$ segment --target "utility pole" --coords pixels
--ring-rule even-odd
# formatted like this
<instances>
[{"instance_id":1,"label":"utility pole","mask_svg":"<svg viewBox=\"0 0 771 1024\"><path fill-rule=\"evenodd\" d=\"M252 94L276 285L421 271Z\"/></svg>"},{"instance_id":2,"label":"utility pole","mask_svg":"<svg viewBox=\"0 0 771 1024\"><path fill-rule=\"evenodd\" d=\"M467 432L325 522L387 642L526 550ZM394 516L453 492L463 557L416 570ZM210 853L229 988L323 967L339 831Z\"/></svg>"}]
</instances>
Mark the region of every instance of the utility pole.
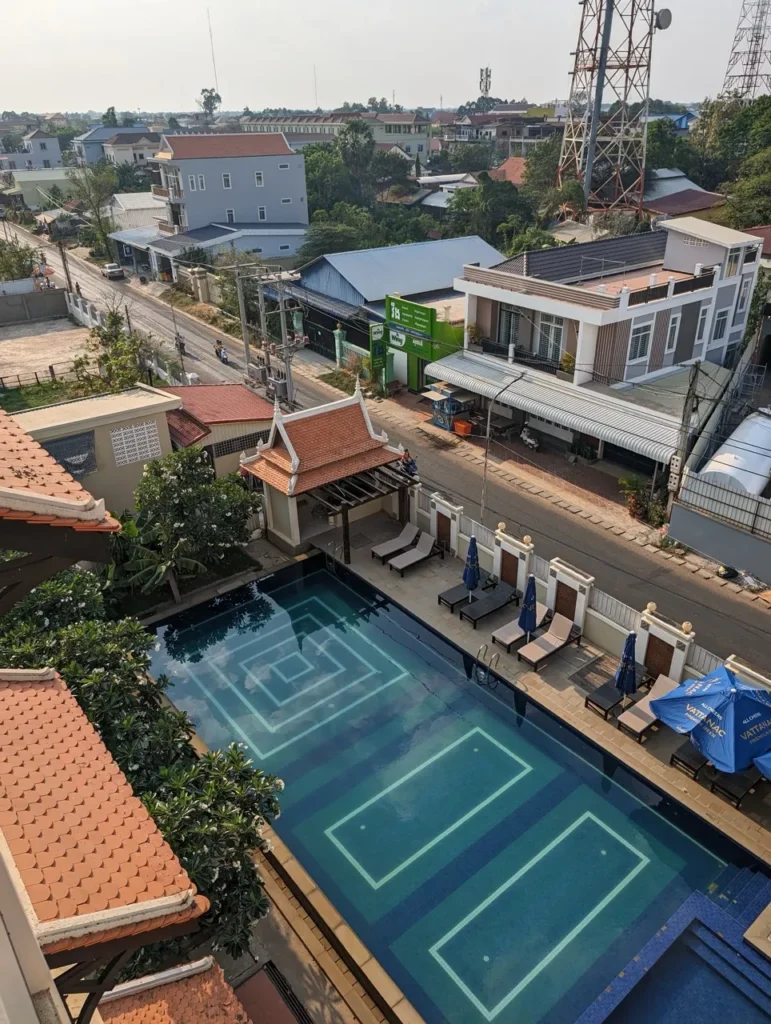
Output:
<instances>
[{"instance_id":1,"label":"utility pole","mask_svg":"<svg viewBox=\"0 0 771 1024\"><path fill-rule=\"evenodd\" d=\"M293 401L294 393L291 371L291 358L294 353L289 353L290 340L288 334L286 312L284 299L283 284L281 280L281 274L279 274L279 286L278 290L279 302L279 312L281 336L281 353L284 363L287 388L287 402L291 409Z\"/></svg>"},{"instance_id":2,"label":"utility pole","mask_svg":"<svg viewBox=\"0 0 771 1024\"><path fill-rule=\"evenodd\" d=\"M130 319L129 309L128 305L124 303L125 317L126 319L127 329L130 336L133 333Z\"/></svg>"},{"instance_id":3,"label":"utility pole","mask_svg":"<svg viewBox=\"0 0 771 1024\"><path fill-rule=\"evenodd\" d=\"M250 347L246 311L243 280L240 268L236 269L236 280L239 310L241 325L245 364L244 365L244 372L247 376L250 362Z\"/></svg>"},{"instance_id":4,"label":"utility pole","mask_svg":"<svg viewBox=\"0 0 771 1024\"><path fill-rule=\"evenodd\" d=\"M679 493L688 455L688 443L690 435L693 415L698 399L698 385L701 361L697 360L691 365L688 385L684 401L679 434L677 456L679 460L679 465L674 483L670 482L670 490L668 506L668 511Z\"/></svg>"},{"instance_id":5,"label":"utility pole","mask_svg":"<svg viewBox=\"0 0 771 1024\"><path fill-rule=\"evenodd\" d=\"M67 283L68 291L73 294L73 287L63 242L60 239L57 244L60 254Z\"/></svg>"},{"instance_id":6,"label":"utility pole","mask_svg":"<svg viewBox=\"0 0 771 1024\"><path fill-rule=\"evenodd\" d=\"M504 391L505 391L512 385L522 379L525 373L520 373L519 376L507 382L495 395L490 401L488 407L486 429L486 437L482 486L480 504L480 523L484 524L484 518L486 503L487 481L489 452L491 435L491 420L493 405Z\"/></svg>"},{"instance_id":7,"label":"utility pole","mask_svg":"<svg viewBox=\"0 0 771 1024\"><path fill-rule=\"evenodd\" d=\"M263 275L258 268L257 281L261 342L263 354L269 374L271 369L269 343L265 302Z\"/></svg>"}]
</instances>

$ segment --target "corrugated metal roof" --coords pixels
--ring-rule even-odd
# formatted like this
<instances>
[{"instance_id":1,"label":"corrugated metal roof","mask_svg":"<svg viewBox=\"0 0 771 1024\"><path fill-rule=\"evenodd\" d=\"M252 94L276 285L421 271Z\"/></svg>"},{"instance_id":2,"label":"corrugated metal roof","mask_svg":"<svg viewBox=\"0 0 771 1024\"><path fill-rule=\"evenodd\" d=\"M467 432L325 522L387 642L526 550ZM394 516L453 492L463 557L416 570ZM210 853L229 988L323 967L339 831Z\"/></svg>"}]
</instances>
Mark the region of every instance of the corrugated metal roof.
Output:
<instances>
[{"instance_id":1,"label":"corrugated metal roof","mask_svg":"<svg viewBox=\"0 0 771 1024\"><path fill-rule=\"evenodd\" d=\"M668 463L678 447L680 424L676 417L641 409L618 400L588 392L546 374L501 362L496 366L489 360L469 354L457 353L425 366L425 376L441 380L488 398L493 398L508 381L512 382L511 387L497 398L498 402L550 420L560 425L623 447L661 463Z\"/></svg>"},{"instance_id":2,"label":"corrugated metal roof","mask_svg":"<svg viewBox=\"0 0 771 1024\"><path fill-rule=\"evenodd\" d=\"M599 240L572 246L557 247L523 253L498 265L494 269L556 282L567 283L635 267L646 266L663 260L667 237L662 230L647 233Z\"/></svg>"},{"instance_id":3,"label":"corrugated metal roof","mask_svg":"<svg viewBox=\"0 0 771 1024\"><path fill-rule=\"evenodd\" d=\"M133 246L141 249L146 250L150 243L162 238L156 225L146 225L144 226L130 228L110 233L108 237L120 243Z\"/></svg>"},{"instance_id":4,"label":"corrugated metal roof","mask_svg":"<svg viewBox=\"0 0 771 1024\"><path fill-rule=\"evenodd\" d=\"M685 190L691 190L704 191L697 184L689 179L683 172L676 169L668 169L664 168L649 172L646 178L646 186L644 196L644 200L649 202Z\"/></svg>"},{"instance_id":5,"label":"corrugated metal roof","mask_svg":"<svg viewBox=\"0 0 771 1024\"><path fill-rule=\"evenodd\" d=\"M451 288L454 278L462 275L464 264L479 263L481 267L488 268L501 262L501 254L480 237L474 235L463 237L330 254L320 258L309 270L326 260L366 301L378 301L395 292L405 295Z\"/></svg>"}]
</instances>

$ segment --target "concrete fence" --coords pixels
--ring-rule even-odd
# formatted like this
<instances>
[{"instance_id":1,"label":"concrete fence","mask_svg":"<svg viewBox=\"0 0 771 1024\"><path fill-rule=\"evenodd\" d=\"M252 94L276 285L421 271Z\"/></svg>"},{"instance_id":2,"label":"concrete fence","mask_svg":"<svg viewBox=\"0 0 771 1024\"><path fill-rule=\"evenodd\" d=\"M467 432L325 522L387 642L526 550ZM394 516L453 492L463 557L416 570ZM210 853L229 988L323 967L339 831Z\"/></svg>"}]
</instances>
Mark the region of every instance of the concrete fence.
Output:
<instances>
[{"instance_id":1,"label":"concrete fence","mask_svg":"<svg viewBox=\"0 0 771 1024\"><path fill-rule=\"evenodd\" d=\"M69 292L65 292L66 306L67 312L79 323L84 326L91 328L99 326L104 326L105 320L105 315L98 310L96 306L85 299Z\"/></svg>"},{"instance_id":2,"label":"concrete fence","mask_svg":"<svg viewBox=\"0 0 771 1024\"><path fill-rule=\"evenodd\" d=\"M41 321L64 317L68 315L68 305L66 299L66 293L63 289L52 288L41 291L28 293L0 295L0 326L8 326L28 322Z\"/></svg>"}]
</instances>

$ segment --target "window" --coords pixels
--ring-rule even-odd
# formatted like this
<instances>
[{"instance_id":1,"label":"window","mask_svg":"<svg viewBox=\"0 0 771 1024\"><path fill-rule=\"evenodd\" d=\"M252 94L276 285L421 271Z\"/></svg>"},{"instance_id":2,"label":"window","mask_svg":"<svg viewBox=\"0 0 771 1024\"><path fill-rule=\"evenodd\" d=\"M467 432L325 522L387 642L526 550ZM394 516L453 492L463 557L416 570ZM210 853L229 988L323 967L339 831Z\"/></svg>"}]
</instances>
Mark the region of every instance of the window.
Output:
<instances>
[{"instance_id":1,"label":"window","mask_svg":"<svg viewBox=\"0 0 771 1024\"><path fill-rule=\"evenodd\" d=\"M633 362L647 359L649 349L651 334L651 324L646 325L634 328L631 333L629 361Z\"/></svg>"},{"instance_id":2,"label":"window","mask_svg":"<svg viewBox=\"0 0 771 1024\"><path fill-rule=\"evenodd\" d=\"M279 246L280 251L286 251L290 250L290 245L286 244Z\"/></svg>"},{"instance_id":3,"label":"window","mask_svg":"<svg viewBox=\"0 0 771 1024\"><path fill-rule=\"evenodd\" d=\"M205 178L204 174L198 174L198 188L202 191L206 189Z\"/></svg>"},{"instance_id":4,"label":"window","mask_svg":"<svg viewBox=\"0 0 771 1024\"><path fill-rule=\"evenodd\" d=\"M411 145L409 144L405 144L404 147L405 152L410 153L411 151Z\"/></svg>"},{"instance_id":5,"label":"window","mask_svg":"<svg viewBox=\"0 0 771 1024\"><path fill-rule=\"evenodd\" d=\"M264 221L267 219L266 212L266 207L261 205L258 209L258 221Z\"/></svg>"},{"instance_id":6,"label":"window","mask_svg":"<svg viewBox=\"0 0 771 1024\"><path fill-rule=\"evenodd\" d=\"M704 240L688 235L684 235L682 239L683 243L688 246L697 247L706 247L708 243Z\"/></svg>"},{"instance_id":7,"label":"window","mask_svg":"<svg viewBox=\"0 0 771 1024\"><path fill-rule=\"evenodd\" d=\"M751 285L751 279L748 278L743 281L740 292L737 308L737 312L740 313L744 311L748 302Z\"/></svg>"},{"instance_id":8,"label":"window","mask_svg":"<svg viewBox=\"0 0 771 1024\"><path fill-rule=\"evenodd\" d=\"M537 354L544 358L557 362L560 358L563 334L563 318L547 314L541 314L540 319L537 347Z\"/></svg>"},{"instance_id":9,"label":"window","mask_svg":"<svg viewBox=\"0 0 771 1024\"><path fill-rule=\"evenodd\" d=\"M286 163L281 163L277 166L279 170L285 170L289 169L290 164Z\"/></svg>"},{"instance_id":10,"label":"window","mask_svg":"<svg viewBox=\"0 0 771 1024\"><path fill-rule=\"evenodd\" d=\"M264 187L264 181L263 172L259 171L255 171L255 187Z\"/></svg>"},{"instance_id":11,"label":"window","mask_svg":"<svg viewBox=\"0 0 771 1024\"><path fill-rule=\"evenodd\" d=\"M156 422L151 420L146 422L113 429L110 433L113 452L117 467L139 462L144 462L161 457L162 451Z\"/></svg>"},{"instance_id":12,"label":"window","mask_svg":"<svg viewBox=\"0 0 771 1024\"><path fill-rule=\"evenodd\" d=\"M46 168L50 168L51 166L50 160L44 158L43 163L43 167Z\"/></svg>"},{"instance_id":13,"label":"window","mask_svg":"<svg viewBox=\"0 0 771 1024\"><path fill-rule=\"evenodd\" d=\"M232 187L231 182L231 175L227 172L222 172L222 179L223 189L229 190Z\"/></svg>"},{"instance_id":14,"label":"window","mask_svg":"<svg viewBox=\"0 0 771 1024\"><path fill-rule=\"evenodd\" d=\"M46 151L47 149L47 145L45 142L41 142L40 145L41 152L42 151Z\"/></svg>"},{"instance_id":15,"label":"window","mask_svg":"<svg viewBox=\"0 0 771 1024\"><path fill-rule=\"evenodd\" d=\"M235 223L235 213L234 209L226 209L226 220L229 225Z\"/></svg>"},{"instance_id":16,"label":"window","mask_svg":"<svg viewBox=\"0 0 771 1024\"><path fill-rule=\"evenodd\" d=\"M520 310L516 307L504 304L501 304L499 316L498 335L498 343L506 347L517 344L520 325Z\"/></svg>"},{"instance_id":17,"label":"window","mask_svg":"<svg viewBox=\"0 0 771 1024\"><path fill-rule=\"evenodd\" d=\"M243 452L247 449L254 448L262 441L267 441L270 435L269 429L215 443L212 447L214 457L218 458L225 455Z\"/></svg>"},{"instance_id":18,"label":"window","mask_svg":"<svg viewBox=\"0 0 771 1024\"><path fill-rule=\"evenodd\" d=\"M741 248L736 248L729 251L724 277L728 278L735 276L739 270L741 259Z\"/></svg>"},{"instance_id":19,"label":"window","mask_svg":"<svg viewBox=\"0 0 771 1024\"><path fill-rule=\"evenodd\" d=\"M281 204L288 205L286 204L291 204L292 200L291 198L282 198L281 200Z\"/></svg>"},{"instance_id":20,"label":"window","mask_svg":"<svg viewBox=\"0 0 771 1024\"><path fill-rule=\"evenodd\" d=\"M680 312L672 315L669 325L665 350L667 354L675 351L679 330L681 318Z\"/></svg>"},{"instance_id":21,"label":"window","mask_svg":"<svg viewBox=\"0 0 771 1024\"><path fill-rule=\"evenodd\" d=\"M721 340L725 335L727 326L728 316L728 310L723 310L718 313L716 317L713 333L713 341Z\"/></svg>"},{"instance_id":22,"label":"window","mask_svg":"<svg viewBox=\"0 0 771 1024\"><path fill-rule=\"evenodd\" d=\"M188 179L190 191L196 191L196 179L195 175L190 174Z\"/></svg>"},{"instance_id":23,"label":"window","mask_svg":"<svg viewBox=\"0 0 771 1024\"><path fill-rule=\"evenodd\" d=\"M417 151L419 152L423 152L424 150L424 144L420 143L417 146Z\"/></svg>"},{"instance_id":24,"label":"window","mask_svg":"<svg viewBox=\"0 0 771 1024\"><path fill-rule=\"evenodd\" d=\"M710 310L709 306L706 306L701 309L699 317L696 339L697 342L703 341L706 325Z\"/></svg>"},{"instance_id":25,"label":"window","mask_svg":"<svg viewBox=\"0 0 771 1024\"><path fill-rule=\"evenodd\" d=\"M145 157L144 153L140 152L138 155L139 162L145 159Z\"/></svg>"}]
</instances>

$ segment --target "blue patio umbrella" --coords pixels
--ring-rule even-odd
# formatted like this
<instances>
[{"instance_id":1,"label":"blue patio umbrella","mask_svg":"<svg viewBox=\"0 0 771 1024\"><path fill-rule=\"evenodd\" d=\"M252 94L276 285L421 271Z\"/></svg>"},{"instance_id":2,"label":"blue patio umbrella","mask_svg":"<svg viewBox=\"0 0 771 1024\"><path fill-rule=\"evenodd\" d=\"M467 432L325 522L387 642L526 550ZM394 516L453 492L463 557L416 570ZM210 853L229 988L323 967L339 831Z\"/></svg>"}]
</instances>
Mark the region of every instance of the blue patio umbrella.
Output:
<instances>
[{"instance_id":1,"label":"blue patio umbrella","mask_svg":"<svg viewBox=\"0 0 771 1024\"><path fill-rule=\"evenodd\" d=\"M463 575L463 581L469 592L476 590L480 582L480 571L478 557L477 542L475 537L471 536L469 543Z\"/></svg>"},{"instance_id":2,"label":"blue patio umbrella","mask_svg":"<svg viewBox=\"0 0 771 1024\"><path fill-rule=\"evenodd\" d=\"M744 683L728 668L722 666L700 680L689 680L669 693L651 702L651 709L658 718L679 733L689 733L694 746L721 771L729 773L747 770L754 760L771 751L771 692Z\"/></svg>"},{"instance_id":3,"label":"blue patio umbrella","mask_svg":"<svg viewBox=\"0 0 771 1024\"><path fill-rule=\"evenodd\" d=\"M630 631L626 638L621 658L614 676L616 688L625 698L637 691L636 658L636 635L635 631Z\"/></svg>"},{"instance_id":4,"label":"blue patio umbrella","mask_svg":"<svg viewBox=\"0 0 771 1024\"><path fill-rule=\"evenodd\" d=\"M771 751L766 753L753 759L755 767L757 768L766 779L771 779Z\"/></svg>"},{"instance_id":5,"label":"blue patio umbrella","mask_svg":"<svg viewBox=\"0 0 771 1024\"><path fill-rule=\"evenodd\" d=\"M527 634L528 642L531 634L536 630L536 584L534 574L529 574L518 620L519 627Z\"/></svg>"}]
</instances>

